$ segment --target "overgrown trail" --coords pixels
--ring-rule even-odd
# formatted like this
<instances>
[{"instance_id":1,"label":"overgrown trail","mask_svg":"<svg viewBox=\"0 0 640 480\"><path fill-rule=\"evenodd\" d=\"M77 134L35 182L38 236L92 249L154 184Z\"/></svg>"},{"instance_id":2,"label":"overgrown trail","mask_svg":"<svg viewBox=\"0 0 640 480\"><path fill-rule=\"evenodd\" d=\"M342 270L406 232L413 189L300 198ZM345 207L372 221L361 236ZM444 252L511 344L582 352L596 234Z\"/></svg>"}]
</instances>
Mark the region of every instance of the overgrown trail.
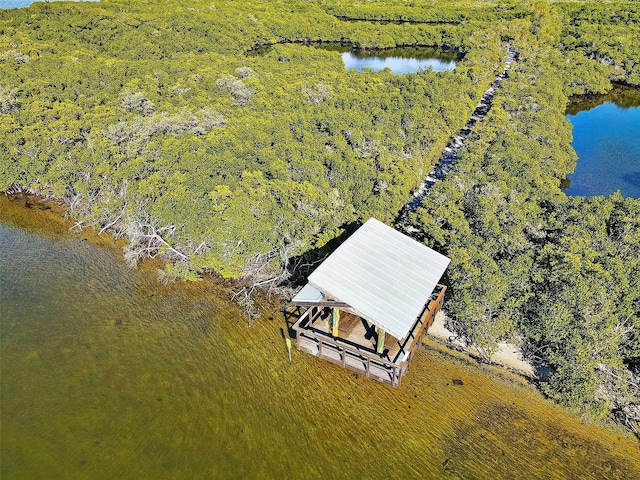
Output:
<instances>
[{"instance_id":1,"label":"overgrown trail","mask_svg":"<svg viewBox=\"0 0 640 480\"><path fill-rule=\"evenodd\" d=\"M469 137L475 125L483 120L491 108L496 91L504 79L508 77L508 72L517 55L515 48L509 44L505 62L503 72L497 76L494 82L484 93L479 103L467 123L445 148L441 157L431 173L425 178L410 200L403 208L397 218L395 224L396 229L416 239L421 239L421 230L410 222L409 214L415 212L434 184L445 177L457 161L460 150Z\"/></svg>"}]
</instances>

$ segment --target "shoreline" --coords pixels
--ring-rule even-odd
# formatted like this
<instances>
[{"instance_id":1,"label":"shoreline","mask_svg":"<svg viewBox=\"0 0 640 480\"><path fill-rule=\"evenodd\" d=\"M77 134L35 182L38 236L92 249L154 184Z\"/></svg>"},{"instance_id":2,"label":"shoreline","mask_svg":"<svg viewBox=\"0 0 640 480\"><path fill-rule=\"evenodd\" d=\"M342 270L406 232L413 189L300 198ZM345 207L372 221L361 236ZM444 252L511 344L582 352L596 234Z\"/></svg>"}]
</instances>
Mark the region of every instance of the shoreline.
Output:
<instances>
[{"instance_id":1,"label":"shoreline","mask_svg":"<svg viewBox=\"0 0 640 480\"><path fill-rule=\"evenodd\" d=\"M533 381L543 381L548 378L549 368L537 367L528 362L523 358L521 349L515 345L504 342L498 343L498 351L491 357L489 362L484 361L473 346L469 346L463 342L456 339L457 335L446 328L446 314L441 310L436 316L434 322L428 329L427 334L429 338L450 349L465 353L475 360L491 365L500 367Z\"/></svg>"},{"instance_id":2,"label":"shoreline","mask_svg":"<svg viewBox=\"0 0 640 480\"><path fill-rule=\"evenodd\" d=\"M548 369L539 368L541 375L536 373L536 367L523 359L521 351L517 346L503 342L499 344L497 352L487 362L477 350L461 341L456 339L457 335L445 327L446 319L446 314L441 310L436 316L433 324L429 327L427 334L429 338L450 349L465 353L477 361L500 367L533 381L545 380L548 375ZM17 186L2 193L11 201L24 201L27 205L31 199L34 203L42 202L50 207L54 205L65 212L56 209L56 214L65 217L69 212L69 204L63 199ZM217 283L224 284L229 287L239 287L243 284L237 280L223 279L213 271L201 272L205 276L213 277ZM95 227L85 226L81 230L95 231L96 237L108 239L117 242L125 242L130 240L125 237L115 240L113 235L102 236ZM74 225L70 228L66 227L65 231L73 231Z\"/></svg>"}]
</instances>

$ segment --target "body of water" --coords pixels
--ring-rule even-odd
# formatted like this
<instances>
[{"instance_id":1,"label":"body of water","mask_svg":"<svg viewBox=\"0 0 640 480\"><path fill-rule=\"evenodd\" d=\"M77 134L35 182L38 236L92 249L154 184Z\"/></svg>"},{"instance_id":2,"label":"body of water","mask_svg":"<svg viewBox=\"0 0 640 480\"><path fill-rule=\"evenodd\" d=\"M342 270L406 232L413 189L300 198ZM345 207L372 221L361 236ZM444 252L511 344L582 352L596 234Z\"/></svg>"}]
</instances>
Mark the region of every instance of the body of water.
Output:
<instances>
[{"instance_id":1,"label":"body of water","mask_svg":"<svg viewBox=\"0 0 640 480\"><path fill-rule=\"evenodd\" d=\"M227 288L207 279L198 283L162 285L157 282L157 264L145 263L137 270L128 269L122 259L121 244L93 232L69 233L72 222L60 219L61 210L33 198L0 196L0 383L2 407L0 477L8 479L65 478L115 479L172 478L212 479L381 478L459 478L490 479L536 478L625 479L640 478L640 451L637 440L625 433L584 423L544 398L520 377L475 362L430 343L417 354L401 386L395 389L295 350L290 364L284 339L292 319L282 313L280 301L257 300L262 316L250 329Z\"/></svg>"},{"instance_id":2,"label":"body of water","mask_svg":"<svg viewBox=\"0 0 640 480\"><path fill-rule=\"evenodd\" d=\"M338 45L323 44L316 47L328 50L340 52L345 66L347 70L356 69L362 72L366 69L371 69L377 71L388 68L395 74L415 73L422 69L431 69L437 72L447 71L455 68L459 55L454 52L450 52L439 49L426 47L408 47L380 50L356 50L352 48Z\"/></svg>"},{"instance_id":3,"label":"body of water","mask_svg":"<svg viewBox=\"0 0 640 480\"><path fill-rule=\"evenodd\" d=\"M573 140L572 144L578 155L576 171L568 176L567 188L563 190L569 195L591 196L600 195L608 195L619 189L624 196L640 198L640 89L618 89L607 96L586 99L571 105L567 117L573 126Z\"/></svg>"},{"instance_id":4,"label":"body of water","mask_svg":"<svg viewBox=\"0 0 640 480\"><path fill-rule=\"evenodd\" d=\"M356 69L361 72L370 69L377 71L388 68L395 74L417 73L419 70L430 69L437 72L453 70L462 57L458 52L428 47L402 47L390 49L364 50L356 49L350 46L329 42L311 43L304 48L312 47L340 53L346 70ZM272 50L272 46L262 46L249 51L248 55L263 55Z\"/></svg>"},{"instance_id":5,"label":"body of water","mask_svg":"<svg viewBox=\"0 0 640 480\"><path fill-rule=\"evenodd\" d=\"M436 72L446 71L455 69L456 61L452 59L434 57L428 58L405 57L392 54L386 55L370 55L348 51L342 53L342 59L347 70L356 69L362 72L366 69L372 69L378 71L388 68L395 74L415 73L424 69L431 69Z\"/></svg>"}]
</instances>

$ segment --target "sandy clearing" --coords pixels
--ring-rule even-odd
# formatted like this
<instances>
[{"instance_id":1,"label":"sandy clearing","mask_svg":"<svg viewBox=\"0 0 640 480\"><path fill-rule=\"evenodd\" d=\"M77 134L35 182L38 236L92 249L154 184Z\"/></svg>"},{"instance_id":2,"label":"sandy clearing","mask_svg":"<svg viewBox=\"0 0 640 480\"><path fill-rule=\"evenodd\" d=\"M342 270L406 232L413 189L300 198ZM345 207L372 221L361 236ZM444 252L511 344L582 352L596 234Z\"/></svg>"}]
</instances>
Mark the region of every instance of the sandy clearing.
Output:
<instances>
[{"instance_id":1,"label":"sandy clearing","mask_svg":"<svg viewBox=\"0 0 640 480\"><path fill-rule=\"evenodd\" d=\"M491 357L491 362L509 369L525 376L532 378L536 377L534 369L532 365L523 359L521 350L517 346L502 341L498 346L498 352ZM433 324L428 331L428 335L454 348L463 350L468 353L477 355L477 350L456 339L456 335L445 327L446 317L442 310L436 316Z\"/></svg>"}]
</instances>

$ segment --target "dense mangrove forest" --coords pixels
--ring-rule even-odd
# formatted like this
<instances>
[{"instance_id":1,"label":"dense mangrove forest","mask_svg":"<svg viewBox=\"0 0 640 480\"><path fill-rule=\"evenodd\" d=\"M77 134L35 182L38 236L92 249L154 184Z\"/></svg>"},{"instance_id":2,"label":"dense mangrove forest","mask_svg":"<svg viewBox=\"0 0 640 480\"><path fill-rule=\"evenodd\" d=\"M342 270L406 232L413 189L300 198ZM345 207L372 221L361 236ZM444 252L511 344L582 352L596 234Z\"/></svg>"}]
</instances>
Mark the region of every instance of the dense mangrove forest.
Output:
<instances>
[{"instance_id":1,"label":"dense mangrove forest","mask_svg":"<svg viewBox=\"0 0 640 480\"><path fill-rule=\"evenodd\" d=\"M640 200L614 193L607 197L566 196L560 184L577 166L570 125L565 116L570 97L607 93L614 83L640 87L640 4L632 1L448 1L240 0L147 1L104 0L87 3L36 3L24 9L0 10L0 192L38 194L62 202L77 231L86 228L127 240L123 254L130 266L150 256L167 261L159 280L196 279L209 273L251 286L291 287L351 229L372 216L391 224L452 139L467 123L482 96L504 68L505 55L513 48L516 57L483 122L475 126L448 175L434 186L410 219L429 246L453 259L447 274L449 328L488 358L501 340L521 345L527 359L551 367L550 379L539 386L546 395L591 420L612 417L637 433L640 412ZM455 69L437 72L428 68L410 74L345 68L339 52L309 46L329 42L364 51L422 47L457 53ZM260 315L248 295L242 299L249 314Z\"/></svg>"}]
</instances>

